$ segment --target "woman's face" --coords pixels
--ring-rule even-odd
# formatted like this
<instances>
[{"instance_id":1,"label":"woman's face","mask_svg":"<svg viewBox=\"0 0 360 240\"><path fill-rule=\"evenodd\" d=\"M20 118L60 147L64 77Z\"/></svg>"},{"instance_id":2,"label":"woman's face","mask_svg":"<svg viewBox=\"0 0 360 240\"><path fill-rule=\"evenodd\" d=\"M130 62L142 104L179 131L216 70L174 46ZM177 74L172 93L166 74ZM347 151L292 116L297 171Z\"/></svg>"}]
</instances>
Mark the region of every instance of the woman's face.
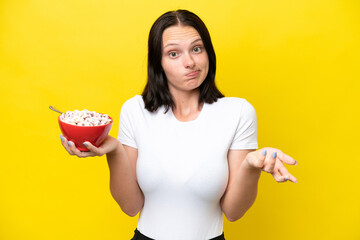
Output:
<instances>
[{"instance_id":1,"label":"woman's face","mask_svg":"<svg viewBox=\"0 0 360 240\"><path fill-rule=\"evenodd\" d=\"M197 30L190 26L182 26L172 26L164 30L162 38L162 59L161 64L167 78L170 92L174 94L174 91L190 91L199 87L205 79L208 73L209 65L208 55L205 49L201 38Z\"/></svg>"}]
</instances>

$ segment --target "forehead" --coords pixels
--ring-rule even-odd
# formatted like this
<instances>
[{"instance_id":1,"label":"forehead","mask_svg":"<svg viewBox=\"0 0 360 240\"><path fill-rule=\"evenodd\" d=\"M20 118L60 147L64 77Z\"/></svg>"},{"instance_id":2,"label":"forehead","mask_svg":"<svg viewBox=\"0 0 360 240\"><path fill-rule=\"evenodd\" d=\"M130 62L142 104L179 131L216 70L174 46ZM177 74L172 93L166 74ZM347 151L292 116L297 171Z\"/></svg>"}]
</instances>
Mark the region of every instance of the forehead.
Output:
<instances>
[{"instance_id":1,"label":"forehead","mask_svg":"<svg viewBox=\"0 0 360 240\"><path fill-rule=\"evenodd\" d=\"M164 30L162 38L162 45L163 47L168 44L179 44L194 40L198 38L202 39L201 38L197 30L194 28L190 26L184 26L179 25L175 26L172 26Z\"/></svg>"}]
</instances>

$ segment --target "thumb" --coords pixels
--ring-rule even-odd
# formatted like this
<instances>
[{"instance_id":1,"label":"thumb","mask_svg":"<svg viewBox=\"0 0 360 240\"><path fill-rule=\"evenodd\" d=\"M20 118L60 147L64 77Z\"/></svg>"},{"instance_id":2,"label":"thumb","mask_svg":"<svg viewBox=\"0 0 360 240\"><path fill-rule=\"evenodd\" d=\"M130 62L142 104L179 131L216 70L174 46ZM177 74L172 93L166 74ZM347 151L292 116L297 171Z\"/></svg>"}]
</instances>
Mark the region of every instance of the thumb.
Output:
<instances>
[{"instance_id":1,"label":"thumb","mask_svg":"<svg viewBox=\"0 0 360 240\"><path fill-rule=\"evenodd\" d=\"M85 147L86 147L92 152L96 155L99 156L101 156L105 154L103 150L99 147L99 148L95 146L91 143L87 141L83 143Z\"/></svg>"},{"instance_id":2,"label":"thumb","mask_svg":"<svg viewBox=\"0 0 360 240\"><path fill-rule=\"evenodd\" d=\"M249 164L252 166L260 169L264 167L264 163L266 158L267 150L265 149L260 149L256 151L251 153L251 155L250 159L248 159Z\"/></svg>"}]
</instances>

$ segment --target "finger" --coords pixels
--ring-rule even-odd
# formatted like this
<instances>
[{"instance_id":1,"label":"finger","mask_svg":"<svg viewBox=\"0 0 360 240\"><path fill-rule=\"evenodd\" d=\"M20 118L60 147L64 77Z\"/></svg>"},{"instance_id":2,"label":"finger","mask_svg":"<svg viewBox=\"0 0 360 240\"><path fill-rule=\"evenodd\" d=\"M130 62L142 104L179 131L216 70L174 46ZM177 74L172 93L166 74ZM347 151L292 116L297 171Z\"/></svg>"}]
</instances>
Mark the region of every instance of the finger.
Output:
<instances>
[{"instance_id":1,"label":"finger","mask_svg":"<svg viewBox=\"0 0 360 240\"><path fill-rule=\"evenodd\" d=\"M279 150L278 154L278 158L283 162L289 165L297 165L297 161L288 155Z\"/></svg>"},{"instance_id":2,"label":"finger","mask_svg":"<svg viewBox=\"0 0 360 240\"><path fill-rule=\"evenodd\" d=\"M297 182L296 176L295 178L284 166L280 168L279 167L279 171L281 175L285 177L286 180L289 180L294 183L298 183Z\"/></svg>"},{"instance_id":3,"label":"finger","mask_svg":"<svg viewBox=\"0 0 360 240\"><path fill-rule=\"evenodd\" d=\"M61 141L62 144L65 149L70 155L74 155L74 154L71 150L69 146L68 141L64 136L60 135Z\"/></svg>"},{"instance_id":4,"label":"finger","mask_svg":"<svg viewBox=\"0 0 360 240\"><path fill-rule=\"evenodd\" d=\"M263 170L264 171L269 173L273 173L274 171L276 161L277 153L278 152L269 152L271 153L267 153L267 154L264 165Z\"/></svg>"},{"instance_id":5,"label":"finger","mask_svg":"<svg viewBox=\"0 0 360 240\"><path fill-rule=\"evenodd\" d=\"M251 162L251 165L256 168L262 169L264 167L265 157L266 159L267 150L265 149L260 149L254 152L250 152L252 153L248 154L249 158L248 161Z\"/></svg>"},{"instance_id":6,"label":"finger","mask_svg":"<svg viewBox=\"0 0 360 240\"><path fill-rule=\"evenodd\" d=\"M287 181L285 177L281 175L279 171L277 170L275 170L273 174L272 174L274 178L277 182L282 183Z\"/></svg>"},{"instance_id":7,"label":"finger","mask_svg":"<svg viewBox=\"0 0 360 240\"><path fill-rule=\"evenodd\" d=\"M97 156L103 156L105 153L103 148L101 147L96 147L92 144L89 142L87 141L83 143L85 147L86 146L90 151L90 152Z\"/></svg>"},{"instance_id":8,"label":"finger","mask_svg":"<svg viewBox=\"0 0 360 240\"><path fill-rule=\"evenodd\" d=\"M96 154L90 151L80 151L80 150L76 148L75 153L78 157L83 158L88 157L92 157L97 156Z\"/></svg>"},{"instance_id":9,"label":"finger","mask_svg":"<svg viewBox=\"0 0 360 240\"><path fill-rule=\"evenodd\" d=\"M285 176L283 177L287 180L289 180L294 183L297 183L297 179L291 174L288 171L285 167L286 166L283 166L278 169L278 170L282 176Z\"/></svg>"},{"instance_id":10,"label":"finger","mask_svg":"<svg viewBox=\"0 0 360 240\"><path fill-rule=\"evenodd\" d=\"M68 141L68 144L70 149L74 154L75 155L81 158L92 156L95 156L95 154L91 152L83 152L76 148L75 144L71 141Z\"/></svg>"},{"instance_id":11,"label":"finger","mask_svg":"<svg viewBox=\"0 0 360 240\"><path fill-rule=\"evenodd\" d=\"M71 155L76 155L75 152L76 148L74 143L71 141L67 141L67 146L68 144L67 149L70 149L68 150L74 154Z\"/></svg>"}]
</instances>

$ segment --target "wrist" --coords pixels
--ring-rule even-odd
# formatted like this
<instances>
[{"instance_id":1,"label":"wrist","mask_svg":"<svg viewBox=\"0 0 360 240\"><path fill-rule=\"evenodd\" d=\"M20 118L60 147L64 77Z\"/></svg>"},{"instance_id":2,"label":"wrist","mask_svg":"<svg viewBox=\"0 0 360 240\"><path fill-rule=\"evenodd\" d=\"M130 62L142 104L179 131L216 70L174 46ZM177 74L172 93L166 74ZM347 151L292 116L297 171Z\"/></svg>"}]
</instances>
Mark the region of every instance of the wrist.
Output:
<instances>
[{"instance_id":1,"label":"wrist","mask_svg":"<svg viewBox=\"0 0 360 240\"><path fill-rule=\"evenodd\" d=\"M125 150L121 143L118 139L115 138L113 139L114 143L114 147L111 151L107 153L107 157L112 157L123 154L124 151L125 153Z\"/></svg>"}]
</instances>

